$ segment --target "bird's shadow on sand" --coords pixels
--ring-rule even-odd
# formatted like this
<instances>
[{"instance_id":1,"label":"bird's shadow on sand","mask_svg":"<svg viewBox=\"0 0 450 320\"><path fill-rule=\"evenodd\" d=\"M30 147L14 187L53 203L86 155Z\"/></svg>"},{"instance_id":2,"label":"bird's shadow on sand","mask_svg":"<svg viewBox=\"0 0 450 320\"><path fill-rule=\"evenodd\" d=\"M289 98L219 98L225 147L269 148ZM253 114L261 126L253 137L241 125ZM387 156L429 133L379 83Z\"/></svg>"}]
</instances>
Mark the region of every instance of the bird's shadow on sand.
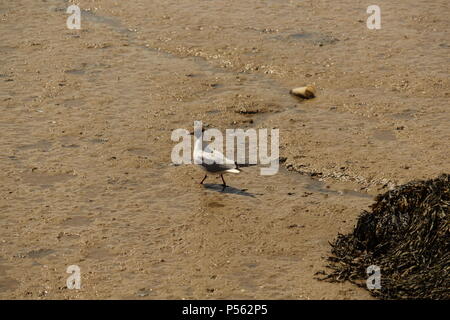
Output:
<instances>
[{"instance_id":1,"label":"bird's shadow on sand","mask_svg":"<svg viewBox=\"0 0 450 320\"><path fill-rule=\"evenodd\" d=\"M203 184L203 188L217 192L237 195L250 197L255 198L257 194L246 192L246 189L238 189L230 186L226 186L224 189L222 184Z\"/></svg>"}]
</instances>

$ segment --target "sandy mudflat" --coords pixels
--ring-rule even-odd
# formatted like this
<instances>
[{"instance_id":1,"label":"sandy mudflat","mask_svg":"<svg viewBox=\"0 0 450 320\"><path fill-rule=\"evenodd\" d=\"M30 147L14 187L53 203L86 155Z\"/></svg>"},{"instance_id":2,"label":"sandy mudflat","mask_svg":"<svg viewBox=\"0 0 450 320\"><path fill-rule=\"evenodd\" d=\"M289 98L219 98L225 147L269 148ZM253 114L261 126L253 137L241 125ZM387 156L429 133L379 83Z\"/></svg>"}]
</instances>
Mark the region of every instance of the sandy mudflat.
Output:
<instances>
[{"instance_id":1,"label":"sandy mudflat","mask_svg":"<svg viewBox=\"0 0 450 320\"><path fill-rule=\"evenodd\" d=\"M361 299L370 297L366 291L349 284L335 284L316 281L313 274L324 267L330 248L328 244L338 233L350 232L359 213L372 203L373 196L397 184L450 172L449 1L377 1L382 11L382 30L369 30L366 25L368 1L263 1L257 0L77 1L83 10L81 31L66 28L68 2L56 0L0 1L0 299L120 298L129 299L181 298L210 299ZM171 166L172 130L179 128L193 129L193 120L201 120L211 128L278 128L280 132L280 156L287 158L278 175L260 176L258 167L250 167L237 176L226 176L230 188L220 193L220 179L209 179L205 188L198 185L204 174L194 166ZM290 88L311 83L317 87L317 98L303 102L288 95ZM67 266L76 264L81 268L82 290L66 289Z\"/></svg>"}]
</instances>

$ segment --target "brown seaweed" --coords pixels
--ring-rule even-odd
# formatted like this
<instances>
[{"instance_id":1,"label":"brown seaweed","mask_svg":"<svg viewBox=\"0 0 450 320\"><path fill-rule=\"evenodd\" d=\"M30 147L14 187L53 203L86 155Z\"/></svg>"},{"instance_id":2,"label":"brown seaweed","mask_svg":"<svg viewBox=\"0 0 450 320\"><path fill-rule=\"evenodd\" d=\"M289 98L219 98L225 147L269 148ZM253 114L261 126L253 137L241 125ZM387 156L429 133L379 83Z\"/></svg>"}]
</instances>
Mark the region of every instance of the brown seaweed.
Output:
<instances>
[{"instance_id":1,"label":"brown seaweed","mask_svg":"<svg viewBox=\"0 0 450 320\"><path fill-rule=\"evenodd\" d=\"M332 244L332 255L328 258L330 271L320 280L337 281L350 281L366 289L366 268L371 265L375 265L381 268L381 289L369 290L373 296L383 299L450 299L450 174L443 174L437 178L425 181L414 181L398 187L376 197L375 202L371 207L371 212L365 211L359 216L356 227L352 233L346 235L338 234L337 238Z\"/></svg>"}]
</instances>

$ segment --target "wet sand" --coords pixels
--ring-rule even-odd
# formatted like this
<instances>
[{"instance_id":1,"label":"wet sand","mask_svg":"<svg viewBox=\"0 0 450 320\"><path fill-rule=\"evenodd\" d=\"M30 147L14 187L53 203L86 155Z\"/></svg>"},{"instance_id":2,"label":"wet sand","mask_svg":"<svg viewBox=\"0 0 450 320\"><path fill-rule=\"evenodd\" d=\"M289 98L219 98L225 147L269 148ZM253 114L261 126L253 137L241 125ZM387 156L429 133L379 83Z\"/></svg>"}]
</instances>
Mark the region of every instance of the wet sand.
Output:
<instances>
[{"instance_id":1,"label":"wet sand","mask_svg":"<svg viewBox=\"0 0 450 320\"><path fill-rule=\"evenodd\" d=\"M341 1L337 7L326 1L171 1L79 1L82 12L81 31L66 28L68 2L19 0L0 3L1 40L0 45L0 180L0 299L367 299L370 293L347 283L339 284L316 281L314 274L325 267L329 244L337 234L351 231L359 213L370 205L374 196L388 188L415 179L430 178L450 171L449 52L448 1L381 2L382 30L367 30L366 1ZM179 128L193 129L193 120L201 120L211 128L278 128L280 132L280 156L286 159L277 175L260 176L258 167L247 167L242 174L225 177L230 187L221 193L220 179L209 178L203 187L198 184L204 173L194 166L171 165L172 130ZM289 95L290 88L308 84L317 86L317 97L303 102ZM82 290L66 289L67 266L77 265L81 267Z\"/></svg>"}]
</instances>

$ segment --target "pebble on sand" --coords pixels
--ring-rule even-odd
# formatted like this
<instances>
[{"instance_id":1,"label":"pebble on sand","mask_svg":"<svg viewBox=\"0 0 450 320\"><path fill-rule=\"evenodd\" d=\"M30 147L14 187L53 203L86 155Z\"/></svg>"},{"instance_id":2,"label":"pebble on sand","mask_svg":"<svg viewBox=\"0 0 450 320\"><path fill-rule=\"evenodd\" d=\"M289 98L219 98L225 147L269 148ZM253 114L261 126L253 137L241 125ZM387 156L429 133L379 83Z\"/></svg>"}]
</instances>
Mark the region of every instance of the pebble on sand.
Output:
<instances>
[{"instance_id":1,"label":"pebble on sand","mask_svg":"<svg viewBox=\"0 0 450 320\"><path fill-rule=\"evenodd\" d=\"M310 85L303 87L298 87L291 90L290 89L290 94L300 97L304 99L310 99L315 97L315 93L316 91L314 86Z\"/></svg>"}]
</instances>

